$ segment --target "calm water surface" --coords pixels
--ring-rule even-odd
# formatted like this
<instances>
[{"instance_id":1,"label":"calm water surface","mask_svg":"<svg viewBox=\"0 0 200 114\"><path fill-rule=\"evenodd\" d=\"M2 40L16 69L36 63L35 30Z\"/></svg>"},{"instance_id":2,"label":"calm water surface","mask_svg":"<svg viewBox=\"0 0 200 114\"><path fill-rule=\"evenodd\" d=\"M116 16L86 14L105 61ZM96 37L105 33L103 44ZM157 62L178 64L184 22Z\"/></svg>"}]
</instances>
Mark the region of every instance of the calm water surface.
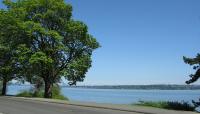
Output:
<instances>
[{"instance_id":1,"label":"calm water surface","mask_svg":"<svg viewBox=\"0 0 200 114\"><path fill-rule=\"evenodd\" d=\"M136 103L140 100L149 101L185 101L198 100L199 97L200 99L200 90L128 90L108 89L89 89L75 88L71 88L63 87L62 89L62 93L63 95L68 97L70 100L81 101L92 102L103 103L122 104L127 104ZM30 86L14 86L12 85L8 87L8 94L13 95L14 95L22 91L30 89Z\"/></svg>"}]
</instances>

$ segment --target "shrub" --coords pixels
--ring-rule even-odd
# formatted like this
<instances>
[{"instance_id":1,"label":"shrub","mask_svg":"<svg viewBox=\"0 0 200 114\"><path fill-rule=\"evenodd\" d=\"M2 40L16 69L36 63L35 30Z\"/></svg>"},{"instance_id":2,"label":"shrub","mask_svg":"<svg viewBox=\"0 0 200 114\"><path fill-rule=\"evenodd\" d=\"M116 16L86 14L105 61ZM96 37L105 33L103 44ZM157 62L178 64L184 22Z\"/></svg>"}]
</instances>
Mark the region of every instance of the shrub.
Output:
<instances>
[{"instance_id":1,"label":"shrub","mask_svg":"<svg viewBox=\"0 0 200 114\"><path fill-rule=\"evenodd\" d=\"M36 91L32 94L32 98L33 97L43 98L44 96L44 92L42 91Z\"/></svg>"},{"instance_id":2,"label":"shrub","mask_svg":"<svg viewBox=\"0 0 200 114\"><path fill-rule=\"evenodd\" d=\"M2 82L0 80L0 95L1 97L2 87Z\"/></svg>"},{"instance_id":3,"label":"shrub","mask_svg":"<svg viewBox=\"0 0 200 114\"><path fill-rule=\"evenodd\" d=\"M189 103L184 101L180 102L175 101L177 102L168 101L167 104L166 108L169 109L179 110L190 111L195 111L195 107L190 104Z\"/></svg>"},{"instance_id":4,"label":"shrub","mask_svg":"<svg viewBox=\"0 0 200 114\"><path fill-rule=\"evenodd\" d=\"M61 94L61 90L59 86L58 85L54 85L52 89L52 98L54 99L67 100L69 99L67 98Z\"/></svg>"},{"instance_id":5,"label":"shrub","mask_svg":"<svg viewBox=\"0 0 200 114\"><path fill-rule=\"evenodd\" d=\"M33 97L33 93L32 93L29 91L24 91L16 95L18 97Z\"/></svg>"},{"instance_id":6,"label":"shrub","mask_svg":"<svg viewBox=\"0 0 200 114\"><path fill-rule=\"evenodd\" d=\"M176 101L161 101L157 102L147 101L139 101L139 103L135 105L145 106L149 106L151 107L162 108L167 109L178 110L191 111L195 111L195 107L190 104L189 103L184 101L180 102Z\"/></svg>"},{"instance_id":7,"label":"shrub","mask_svg":"<svg viewBox=\"0 0 200 114\"><path fill-rule=\"evenodd\" d=\"M40 90L36 91L38 90L32 91L35 89L32 89L28 91L24 91L16 95L18 97L32 97L43 98L44 96L44 91ZM69 100L68 99L68 98L62 95L61 92L60 87L58 85L54 85L52 88L52 99Z\"/></svg>"}]
</instances>

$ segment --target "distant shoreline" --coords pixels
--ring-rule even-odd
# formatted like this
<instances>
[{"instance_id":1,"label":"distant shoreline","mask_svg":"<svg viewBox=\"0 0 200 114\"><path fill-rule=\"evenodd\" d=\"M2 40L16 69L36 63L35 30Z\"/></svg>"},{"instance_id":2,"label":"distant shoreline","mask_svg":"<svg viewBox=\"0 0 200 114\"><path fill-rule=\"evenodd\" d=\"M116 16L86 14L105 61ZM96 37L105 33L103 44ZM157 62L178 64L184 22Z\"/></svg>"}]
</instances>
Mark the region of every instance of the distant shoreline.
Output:
<instances>
[{"instance_id":1,"label":"distant shoreline","mask_svg":"<svg viewBox=\"0 0 200 114\"><path fill-rule=\"evenodd\" d=\"M67 86L69 85L65 86L61 85L61 87L73 88L77 88L92 89L118 89L133 90L200 90L200 85L169 85L162 84L158 85L97 85L91 86L93 85L77 86ZM9 84L12 86L16 86L14 85L21 86L29 86L31 85L15 84Z\"/></svg>"},{"instance_id":2,"label":"distant shoreline","mask_svg":"<svg viewBox=\"0 0 200 114\"><path fill-rule=\"evenodd\" d=\"M124 89L139 90L200 90L200 85L101 85L103 86L99 85L97 86L61 86L63 87L78 88L93 89Z\"/></svg>"}]
</instances>

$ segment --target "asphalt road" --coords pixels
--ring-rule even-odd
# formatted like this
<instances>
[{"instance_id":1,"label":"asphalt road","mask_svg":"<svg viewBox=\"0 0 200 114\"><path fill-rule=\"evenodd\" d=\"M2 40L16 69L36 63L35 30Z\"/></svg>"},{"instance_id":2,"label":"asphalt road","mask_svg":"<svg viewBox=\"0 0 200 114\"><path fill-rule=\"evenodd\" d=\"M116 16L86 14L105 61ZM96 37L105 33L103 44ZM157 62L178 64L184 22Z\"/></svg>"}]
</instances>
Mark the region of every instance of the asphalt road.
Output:
<instances>
[{"instance_id":1,"label":"asphalt road","mask_svg":"<svg viewBox=\"0 0 200 114\"><path fill-rule=\"evenodd\" d=\"M143 113L130 112L114 110L106 109L94 108L88 107L76 106L64 104L60 104L43 102L27 100L17 99L18 98L13 99L13 98L11 99L7 97L0 97L0 114L145 114Z\"/></svg>"}]
</instances>

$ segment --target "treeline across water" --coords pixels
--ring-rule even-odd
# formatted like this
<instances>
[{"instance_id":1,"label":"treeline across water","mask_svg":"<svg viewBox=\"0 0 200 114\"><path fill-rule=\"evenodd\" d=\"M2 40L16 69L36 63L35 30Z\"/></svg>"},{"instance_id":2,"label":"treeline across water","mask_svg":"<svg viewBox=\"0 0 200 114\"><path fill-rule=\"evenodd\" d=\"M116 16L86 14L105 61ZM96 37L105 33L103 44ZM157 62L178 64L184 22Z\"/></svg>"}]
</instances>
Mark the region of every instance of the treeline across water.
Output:
<instances>
[{"instance_id":1,"label":"treeline across water","mask_svg":"<svg viewBox=\"0 0 200 114\"><path fill-rule=\"evenodd\" d=\"M166 85L162 84L164 85L160 84L162 85L107 85L91 86L62 86L65 87L80 88L96 89L135 89L139 90L137 89L150 90L154 89L157 90L200 90L200 85Z\"/></svg>"}]
</instances>

